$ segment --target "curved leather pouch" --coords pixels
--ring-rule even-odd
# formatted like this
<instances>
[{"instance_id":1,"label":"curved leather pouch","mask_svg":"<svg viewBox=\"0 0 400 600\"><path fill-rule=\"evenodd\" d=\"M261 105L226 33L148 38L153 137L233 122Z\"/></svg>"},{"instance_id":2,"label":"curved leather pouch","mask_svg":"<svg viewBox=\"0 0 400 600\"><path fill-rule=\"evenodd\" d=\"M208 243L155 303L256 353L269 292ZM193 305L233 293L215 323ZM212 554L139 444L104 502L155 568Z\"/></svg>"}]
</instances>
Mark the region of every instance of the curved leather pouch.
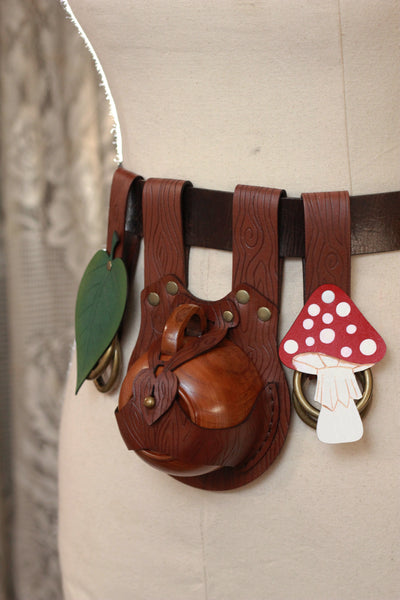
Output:
<instances>
[{"instance_id":1,"label":"curved leather pouch","mask_svg":"<svg viewBox=\"0 0 400 600\"><path fill-rule=\"evenodd\" d=\"M262 474L276 457L286 437L290 412L289 394L277 354L277 333L279 290L279 268L277 222L280 190L239 186L235 190L233 205L233 291L222 300L215 302L201 300L191 295L187 289L186 251L182 234L181 197L185 182L168 180L147 180L143 193L143 216L145 251L145 287L141 297L142 314L141 329L121 390L119 405L116 414L121 433L129 449L135 450L144 460L190 485L207 489L231 489L247 483ZM200 330L188 331L187 326L193 330L192 316L201 323Z\"/></svg>"}]
</instances>

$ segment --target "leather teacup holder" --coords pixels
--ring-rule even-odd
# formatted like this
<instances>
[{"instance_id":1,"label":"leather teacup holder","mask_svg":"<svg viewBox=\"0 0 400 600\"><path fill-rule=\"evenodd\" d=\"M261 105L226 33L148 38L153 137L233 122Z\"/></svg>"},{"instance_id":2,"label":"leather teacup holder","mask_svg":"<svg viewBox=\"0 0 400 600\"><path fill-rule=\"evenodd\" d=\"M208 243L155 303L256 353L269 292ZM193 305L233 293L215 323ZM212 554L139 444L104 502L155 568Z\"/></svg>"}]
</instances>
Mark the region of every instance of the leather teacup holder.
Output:
<instances>
[{"instance_id":1,"label":"leather teacup holder","mask_svg":"<svg viewBox=\"0 0 400 600\"><path fill-rule=\"evenodd\" d=\"M400 249L399 193L351 198L345 192L304 194L301 199L288 199L284 190L238 185L233 194L195 189L189 182L161 179L143 179L122 168L116 169L111 190L107 250L98 251L86 269L78 293L76 308L77 391L86 379L93 379L100 392L115 388L120 364L120 340L129 279L135 271L141 238L144 237L144 266L145 286L141 296L141 327L119 394L116 418L124 443L150 465L187 484L208 490L226 490L241 486L260 476L273 462L285 442L290 420L290 398L281 363L295 370L293 404L302 421L316 428L319 439L327 443L354 442L362 436L361 415L370 402L372 386L371 366L383 358L386 345L350 299L350 254ZM192 295L187 286L189 245L233 250L232 291L219 301L202 300ZM284 256L303 256L305 305L278 348L277 338L282 265ZM361 227L366 214L373 218L375 211L390 210L391 215L384 224L385 239L374 239L359 232L353 244L352 227ZM306 375L307 382L316 381L314 400L308 401L303 390ZM389 220L393 230L387 235Z\"/></svg>"}]
</instances>

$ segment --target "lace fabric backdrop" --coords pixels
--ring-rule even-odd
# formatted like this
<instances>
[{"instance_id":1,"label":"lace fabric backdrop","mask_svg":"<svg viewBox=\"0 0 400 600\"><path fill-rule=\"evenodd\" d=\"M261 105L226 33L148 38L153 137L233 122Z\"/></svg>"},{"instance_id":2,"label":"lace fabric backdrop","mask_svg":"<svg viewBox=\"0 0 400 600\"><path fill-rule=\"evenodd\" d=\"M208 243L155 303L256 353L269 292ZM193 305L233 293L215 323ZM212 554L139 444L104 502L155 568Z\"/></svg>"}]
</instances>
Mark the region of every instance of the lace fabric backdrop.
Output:
<instances>
[{"instance_id":1,"label":"lace fabric backdrop","mask_svg":"<svg viewBox=\"0 0 400 600\"><path fill-rule=\"evenodd\" d=\"M62 598L57 551L57 450L59 418L70 352L74 337L74 302L81 275L93 252L104 244L110 181L116 165L110 109L90 54L61 4L50 0L1 0L0 7L1 97L0 102L1 151L0 226L0 378L0 600L57 600Z\"/></svg>"}]
</instances>

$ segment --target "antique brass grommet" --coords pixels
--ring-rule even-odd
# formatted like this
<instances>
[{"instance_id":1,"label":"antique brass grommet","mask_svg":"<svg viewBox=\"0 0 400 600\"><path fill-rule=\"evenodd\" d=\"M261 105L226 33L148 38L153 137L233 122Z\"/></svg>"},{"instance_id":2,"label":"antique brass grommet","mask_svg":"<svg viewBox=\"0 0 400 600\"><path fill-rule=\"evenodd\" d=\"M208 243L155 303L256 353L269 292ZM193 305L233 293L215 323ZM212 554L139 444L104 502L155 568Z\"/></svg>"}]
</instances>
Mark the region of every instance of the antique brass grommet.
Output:
<instances>
[{"instance_id":1,"label":"antique brass grommet","mask_svg":"<svg viewBox=\"0 0 400 600\"><path fill-rule=\"evenodd\" d=\"M174 280L173 282L172 280L167 282L166 287L167 293L171 295L175 295L178 293L179 289L178 285Z\"/></svg>"},{"instance_id":2,"label":"antique brass grommet","mask_svg":"<svg viewBox=\"0 0 400 600\"><path fill-rule=\"evenodd\" d=\"M316 428L320 410L309 403L302 388L302 377L304 374L298 371L295 371L293 379L293 404L298 415L307 425ZM358 373L363 379L363 393L361 398L355 402L359 413L362 414L366 410L372 399L373 379L371 369L367 369Z\"/></svg>"},{"instance_id":3,"label":"antique brass grommet","mask_svg":"<svg viewBox=\"0 0 400 600\"><path fill-rule=\"evenodd\" d=\"M233 321L234 317L233 313L231 311L227 310L223 312L223 318L225 322L229 323Z\"/></svg>"},{"instance_id":4,"label":"antique brass grommet","mask_svg":"<svg viewBox=\"0 0 400 600\"><path fill-rule=\"evenodd\" d=\"M257 314L258 319L263 322L270 320L272 315L270 309L267 307L263 306L258 309Z\"/></svg>"},{"instance_id":5,"label":"antique brass grommet","mask_svg":"<svg viewBox=\"0 0 400 600\"><path fill-rule=\"evenodd\" d=\"M119 341L117 335L110 346L106 351L107 353L111 347L112 349L111 356L107 363L99 374L94 380L95 385L98 391L105 393L111 390L115 384L118 378L120 370L121 364L121 350ZM104 374L108 367L112 368L107 379L104 378Z\"/></svg>"},{"instance_id":6,"label":"antique brass grommet","mask_svg":"<svg viewBox=\"0 0 400 600\"><path fill-rule=\"evenodd\" d=\"M236 296L237 301L241 304L246 304L248 303L250 299L250 295L246 290L242 289L241 289L237 291Z\"/></svg>"},{"instance_id":7,"label":"antique brass grommet","mask_svg":"<svg viewBox=\"0 0 400 600\"><path fill-rule=\"evenodd\" d=\"M150 292L147 298L148 301L150 305L154 306L154 307L159 305L160 303L160 296L155 292Z\"/></svg>"}]
</instances>

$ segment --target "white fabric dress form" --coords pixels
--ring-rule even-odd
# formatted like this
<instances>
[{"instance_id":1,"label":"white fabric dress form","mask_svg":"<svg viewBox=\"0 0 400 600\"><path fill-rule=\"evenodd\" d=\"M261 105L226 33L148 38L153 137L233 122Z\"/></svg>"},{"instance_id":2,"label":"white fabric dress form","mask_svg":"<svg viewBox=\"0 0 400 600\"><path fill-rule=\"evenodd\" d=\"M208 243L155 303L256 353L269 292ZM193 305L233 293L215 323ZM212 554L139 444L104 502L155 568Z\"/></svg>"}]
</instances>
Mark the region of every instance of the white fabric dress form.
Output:
<instances>
[{"instance_id":1,"label":"white fabric dress form","mask_svg":"<svg viewBox=\"0 0 400 600\"><path fill-rule=\"evenodd\" d=\"M60 447L60 552L66 600L265 600L360 600L393 600L400 595L399 554L399 460L400 253L396 252L352 258L352 299L385 340L389 351L383 361L374 368L374 401L364 423L364 436L359 442L340 446L325 445L294 413L286 444L272 467L259 480L231 492L208 492L188 487L151 468L126 449L113 414L119 394L100 395L89 382L74 396L75 368L73 361L64 403ZM293 196L305 192L348 189L352 195L400 189L399 48L400 5L394 1L312 0L308 2L265 0L183 2L156 0L71 0L70 6L92 44L107 77L120 121L124 167L146 176L190 179L195 186L232 191L237 183L283 187ZM230 253L192 249L190 291L203 297L220 298L230 289ZM282 303L281 338L302 308L301 260L286 260ZM139 294L143 281L141 260L131 296L129 326L123 341L125 364L135 343L139 322Z\"/></svg>"}]
</instances>

